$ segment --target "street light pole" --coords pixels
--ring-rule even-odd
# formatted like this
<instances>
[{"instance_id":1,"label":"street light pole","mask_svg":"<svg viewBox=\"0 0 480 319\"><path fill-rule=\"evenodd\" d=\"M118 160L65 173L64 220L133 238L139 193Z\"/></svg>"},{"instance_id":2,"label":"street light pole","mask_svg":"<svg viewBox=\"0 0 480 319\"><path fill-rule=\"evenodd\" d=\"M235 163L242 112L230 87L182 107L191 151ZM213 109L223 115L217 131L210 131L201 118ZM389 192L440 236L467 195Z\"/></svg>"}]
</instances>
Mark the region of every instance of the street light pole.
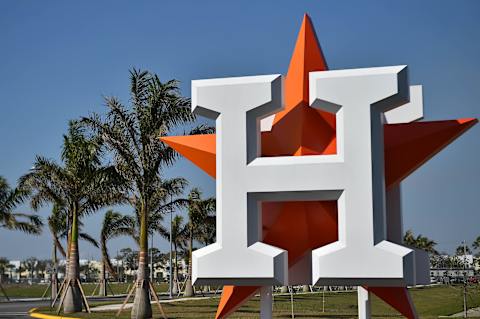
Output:
<instances>
[{"instance_id":1,"label":"street light pole","mask_svg":"<svg viewBox=\"0 0 480 319\"><path fill-rule=\"evenodd\" d=\"M119 258L119 252L117 248L116 262L117 268L117 281L119 284L120 280L120 274L119 261L120 263Z\"/></svg>"},{"instance_id":2,"label":"street light pole","mask_svg":"<svg viewBox=\"0 0 480 319\"><path fill-rule=\"evenodd\" d=\"M151 240L150 257L150 280L152 283L153 284L154 275L153 260L153 232L152 232L151 236Z\"/></svg>"},{"instance_id":3,"label":"street light pole","mask_svg":"<svg viewBox=\"0 0 480 319\"><path fill-rule=\"evenodd\" d=\"M173 214L173 210L171 206L170 208L170 235L169 233L170 245L169 264L169 298L172 299L172 287L173 289L172 280L172 230ZM172 199L171 194L170 196L170 205L172 201Z\"/></svg>"},{"instance_id":4,"label":"street light pole","mask_svg":"<svg viewBox=\"0 0 480 319\"><path fill-rule=\"evenodd\" d=\"M463 259L463 266L464 274L463 272L464 277L463 294L463 300L464 312L463 317L466 318L468 317L467 296L467 280L466 261L466 241L462 241L464 254Z\"/></svg>"}]
</instances>

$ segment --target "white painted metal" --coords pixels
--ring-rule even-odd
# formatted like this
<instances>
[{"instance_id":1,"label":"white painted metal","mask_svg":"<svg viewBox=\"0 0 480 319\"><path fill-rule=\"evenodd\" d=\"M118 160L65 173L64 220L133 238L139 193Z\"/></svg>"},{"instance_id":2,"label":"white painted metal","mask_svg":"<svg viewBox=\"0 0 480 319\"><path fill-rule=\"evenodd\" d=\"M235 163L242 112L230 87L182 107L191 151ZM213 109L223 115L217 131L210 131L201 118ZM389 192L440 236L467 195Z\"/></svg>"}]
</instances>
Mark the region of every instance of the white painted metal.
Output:
<instances>
[{"instance_id":1,"label":"white painted metal","mask_svg":"<svg viewBox=\"0 0 480 319\"><path fill-rule=\"evenodd\" d=\"M268 319L272 318L273 302L273 297L272 286L263 286L260 290L260 317L263 319Z\"/></svg>"},{"instance_id":2,"label":"white painted metal","mask_svg":"<svg viewBox=\"0 0 480 319\"><path fill-rule=\"evenodd\" d=\"M409 102L409 90L406 66L387 67L316 72L310 73L310 101L312 106L336 114L337 132L337 158L332 161L327 172L316 168L311 170L320 171L324 190L341 190L338 205L339 241L312 251L312 271L313 283L385 286L400 286L413 281L413 269L414 255L412 250L387 240L386 225L383 134L383 113L405 104Z\"/></svg>"},{"instance_id":3,"label":"white painted metal","mask_svg":"<svg viewBox=\"0 0 480 319\"><path fill-rule=\"evenodd\" d=\"M357 295L358 293L358 318L361 319L370 319L371 317L371 307L370 294L367 290L360 286L359 285Z\"/></svg>"},{"instance_id":4,"label":"white painted metal","mask_svg":"<svg viewBox=\"0 0 480 319\"><path fill-rule=\"evenodd\" d=\"M410 102L398 108L393 109L385 113L385 117L386 123L391 124L407 123L419 120L423 118L423 100L422 85L417 85L415 86L410 86Z\"/></svg>"},{"instance_id":5,"label":"white painted metal","mask_svg":"<svg viewBox=\"0 0 480 319\"><path fill-rule=\"evenodd\" d=\"M248 185L247 162L257 156L260 119L282 109L282 75L259 76L192 81L192 107L194 112L216 119L217 137L217 172L216 176L217 208L217 243L193 252L193 278L196 283L251 285L283 285L287 283L288 268L286 251L260 242L260 214L252 208L257 204L247 198L249 192Z\"/></svg>"},{"instance_id":6,"label":"white painted metal","mask_svg":"<svg viewBox=\"0 0 480 319\"><path fill-rule=\"evenodd\" d=\"M260 121L260 128L261 132L264 132L271 131L275 117L275 114L273 114L269 116L264 118Z\"/></svg>"},{"instance_id":7,"label":"white painted metal","mask_svg":"<svg viewBox=\"0 0 480 319\"><path fill-rule=\"evenodd\" d=\"M387 216L388 197L385 190L383 148L383 124L418 119L421 109L421 87L409 87L406 66L314 72L310 73L310 100L313 107L336 113L337 131L337 155L261 157L259 132L271 129L274 114L283 108L282 76L272 75L192 81L192 108L195 113L215 119L217 128L217 180L217 243L193 252L193 279L196 284L223 284L267 286L289 284L286 251L261 242L261 201L314 200L334 200L338 201L339 241L314 250L303 263L296 272L307 268L311 275L304 278L297 276L291 280L299 283L307 278L310 284L339 285L401 286L415 282L415 252L411 249L401 246L401 225L391 228L388 220L401 220L401 211ZM408 109L403 112L395 111L401 106Z\"/></svg>"}]
</instances>

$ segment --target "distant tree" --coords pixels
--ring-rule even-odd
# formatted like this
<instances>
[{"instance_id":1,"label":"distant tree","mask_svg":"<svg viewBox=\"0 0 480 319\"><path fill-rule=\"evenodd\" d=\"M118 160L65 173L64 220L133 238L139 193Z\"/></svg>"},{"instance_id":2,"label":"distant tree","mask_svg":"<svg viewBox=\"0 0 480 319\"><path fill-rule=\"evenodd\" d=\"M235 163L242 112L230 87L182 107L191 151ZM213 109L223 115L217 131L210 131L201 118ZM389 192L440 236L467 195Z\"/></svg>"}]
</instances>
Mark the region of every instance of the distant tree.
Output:
<instances>
[{"instance_id":1,"label":"distant tree","mask_svg":"<svg viewBox=\"0 0 480 319\"><path fill-rule=\"evenodd\" d=\"M63 274L63 277L66 277L66 264L60 264L57 266L57 270L58 274Z\"/></svg>"},{"instance_id":2,"label":"distant tree","mask_svg":"<svg viewBox=\"0 0 480 319\"><path fill-rule=\"evenodd\" d=\"M463 267L464 264L462 259L458 257L461 257L456 255L455 256L451 256L449 259L450 263L450 268L459 268Z\"/></svg>"},{"instance_id":3,"label":"distant tree","mask_svg":"<svg viewBox=\"0 0 480 319\"><path fill-rule=\"evenodd\" d=\"M125 269L124 265L122 261L123 256L122 256L118 250L117 249L117 253L114 258L115 260L115 265L117 277L115 278L119 281L118 282L124 281L124 277Z\"/></svg>"},{"instance_id":4,"label":"distant tree","mask_svg":"<svg viewBox=\"0 0 480 319\"><path fill-rule=\"evenodd\" d=\"M106 271L108 271L113 278L117 277L117 274L111 262L109 254L107 245L107 241L116 237L123 235L131 235L131 219L117 212L111 211L113 210L109 210L105 213L100 234L100 240L102 256L102 269L100 277L100 288L99 293L105 297L107 293L106 280Z\"/></svg>"},{"instance_id":5,"label":"distant tree","mask_svg":"<svg viewBox=\"0 0 480 319\"><path fill-rule=\"evenodd\" d=\"M475 257L474 260L474 268L477 269L480 267L480 259L479 257Z\"/></svg>"},{"instance_id":6,"label":"distant tree","mask_svg":"<svg viewBox=\"0 0 480 319\"><path fill-rule=\"evenodd\" d=\"M215 215L215 198L211 197L206 199L202 199L202 192L197 188L193 188L190 192L188 198L188 217L187 232L188 260L188 271L185 287L184 296L193 296L192 275L192 256L194 240L202 239L204 235L201 231L205 229L204 223L212 223Z\"/></svg>"},{"instance_id":7,"label":"distant tree","mask_svg":"<svg viewBox=\"0 0 480 319\"><path fill-rule=\"evenodd\" d=\"M0 257L0 283L1 283L5 274L7 270L8 264L9 266L9 261L8 259L4 257Z\"/></svg>"},{"instance_id":8,"label":"distant tree","mask_svg":"<svg viewBox=\"0 0 480 319\"><path fill-rule=\"evenodd\" d=\"M17 230L31 234L40 234L43 223L41 219L38 215L15 212L16 207L26 199L28 195L28 191L22 188L11 189L4 177L0 176L0 229L2 228L10 230Z\"/></svg>"},{"instance_id":9,"label":"distant tree","mask_svg":"<svg viewBox=\"0 0 480 319\"><path fill-rule=\"evenodd\" d=\"M57 263L57 249L65 259L66 257L66 253L64 248L61 243L60 238L67 234L67 215L66 211L62 208L60 203L54 203L51 214L48 218L48 226L52 237L53 245L52 259L55 264Z\"/></svg>"},{"instance_id":10,"label":"distant tree","mask_svg":"<svg viewBox=\"0 0 480 319\"><path fill-rule=\"evenodd\" d=\"M441 268L442 256L438 255L430 255L429 262L430 260L430 266L433 268Z\"/></svg>"},{"instance_id":11,"label":"distant tree","mask_svg":"<svg viewBox=\"0 0 480 319\"><path fill-rule=\"evenodd\" d=\"M480 236L478 236L472 244L472 248L478 251L476 255L477 255L478 258L480 255Z\"/></svg>"},{"instance_id":12,"label":"distant tree","mask_svg":"<svg viewBox=\"0 0 480 319\"><path fill-rule=\"evenodd\" d=\"M173 268L173 282L172 293L177 294L180 288L179 286L178 273L178 260L179 250L183 249L187 241L188 229L187 225L183 223L183 217L177 214L172 221L172 239L174 259Z\"/></svg>"},{"instance_id":13,"label":"distant tree","mask_svg":"<svg viewBox=\"0 0 480 319\"><path fill-rule=\"evenodd\" d=\"M37 275L41 275L40 277L41 279L45 279L45 274L47 270L50 266L51 264L51 260L45 259L41 259L40 261L39 259L36 267L36 271Z\"/></svg>"},{"instance_id":14,"label":"distant tree","mask_svg":"<svg viewBox=\"0 0 480 319\"><path fill-rule=\"evenodd\" d=\"M156 270L163 268L164 263L165 261L164 256L158 248L152 247L150 248L149 249L149 255L153 263L152 276L152 278Z\"/></svg>"},{"instance_id":15,"label":"distant tree","mask_svg":"<svg viewBox=\"0 0 480 319\"><path fill-rule=\"evenodd\" d=\"M431 254L436 255L438 254L438 251L434 249L437 244L436 242L420 234L416 237L414 235L412 231L408 230L405 234L403 240L404 244L408 246L416 248L421 249Z\"/></svg>"},{"instance_id":16,"label":"distant tree","mask_svg":"<svg viewBox=\"0 0 480 319\"><path fill-rule=\"evenodd\" d=\"M408 246L415 246L416 244L416 240L412 230L407 230L405 234L404 235L403 239L403 243Z\"/></svg>"},{"instance_id":17,"label":"distant tree","mask_svg":"<svg viewBox=\"0 0 480 319\"><path fill-rule=\"evenodd\" d=\"M29 278L31 281L34 277L34 273L35 273L38 262L38 259L34 257L30 257L26 259L21 263L25 266L24 267L30 275Z\"/></svg>"},{"instance_id":18,"label":"distant tree","mask_svg":"<svg viewBox=\"0 0 480 319\"><path fill-rule=\"evenodd\" d=\"M204 245L204 246L212 244L216 242L216 223L215 219L213 215L211 215L201 224L199 226L199 232L198 236L197 241Z\"/></svg>"},{"instance_id":19,"label":"distant tree","mask_svg":"<svg viewBox=\"0 0 480 319\"><path fill-rule=\"evenodd\" d=\"M8 270L9 280L10 281L14 280L13 279L13 272L15 269L16 268L15 265L11 264L7 264L9 265L6 265L6 270Z\"/></svg>"},{"instance_id":20,"label":"distant tree","mask_svg":"<svg viewBox=\"0 0 480 319\"><path fill-rule=\"evenodd\" d=\"M133 250L130 248L122 248L120 251L121 260L123 265L126 270L131 271L137 268L138 262L138 251Z\"/></svg>"},{"instance_id":21,"label":"distant tree","mask_svg":"<svg viewBox=\"0 0 480 319\"><path fill-rule=\"evenodd\" d=\"M87 282L90 282L99 275L99 271L95 266L93 262L89 260L84 264L80 266L80 273L83 273Z\"/></svg>"},{"instance_id":22,"label":"distant tree","mask_svg":"<svg viewBox=\"0 0 480 319\"><path fill-rule=\"evenodd\" d=\"M469 254L473 253L468 245L465 246L461 245L456 248L456 255L459 256L463 256L465 254L469 255Z\"/></svg>"},{"instance_id":23,"label":"distant tree","mask_svg":"<svg viewBox=\"0 0 480 319\"><path fill-rule=\"evenodd\" d=\"M17 271L19 276L18 276L21 281L22 277L22 273L26 272L27 271L28 273L28 269L25 266L23 262L20 262L20 264ZM27 272L27 277L26 277L28 280L28 274Z\"/></svg>"},{"instance_id":24,"label":"distant tree","mask_svg":"<svg viewBox=\"0 0 480 319\"><path fill-rule=\"evenodd\" d=\"M54 247L56 247L63 257L68 257L64 248L60 240L68 238L67 220L68 216L68 211L58 203L54 203L51 214L48 218L48 224L52 237ZM90 235L82 231L83 226L83 222L79 220L78 223L78 238L88 243L97 248L100 247L98 242ZM57 252L54 252L55 257Z\"/></svg>"},{"instance_id":25,"label":"distant tree","mask_svg":"<svg viewBox=\"0 0 480 319\"><path fill-rule=\"evenodd\" d=\"M131 227L131 220L128 216L124 216L120 213L109 210L105 213L100 236L101 238L100 242L102 253L102 259L108 271L112 277L116 277L117 275L115 270L111 262L109 252L108 253L107 241L116 237L123 235L131 235L132 230Z\"/></svg>"}]
</instances>

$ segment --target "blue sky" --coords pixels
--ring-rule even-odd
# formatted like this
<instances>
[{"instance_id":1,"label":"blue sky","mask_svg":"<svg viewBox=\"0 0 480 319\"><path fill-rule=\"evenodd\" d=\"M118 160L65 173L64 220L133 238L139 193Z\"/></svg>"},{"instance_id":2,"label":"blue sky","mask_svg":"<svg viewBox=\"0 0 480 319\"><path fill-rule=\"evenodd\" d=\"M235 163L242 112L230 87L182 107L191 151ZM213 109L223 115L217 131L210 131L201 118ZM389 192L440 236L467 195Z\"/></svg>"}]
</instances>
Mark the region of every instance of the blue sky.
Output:
<instances>
[{"instance_id":1,"label":"blue sky","mask_svg":"<svg viewBox=\"0 0 480 319\"><path fill-rule=\"evenodd\" d=\"M67 121L95 111L104 112L102 96L114 95L128 102L128 70L133 67L148 69L165 80L175 78L181 81L184 95L190 95L190 80L204 78L280 73L285 74L304 12L310 14L330 68L335 69L408 64L411 83L424 85L425 120L434 120L467 117L479 117L480 84L480 2L476 0L466 1L316 1L81 1L0 1L0 173L12 184L31 167L36 153L58 160L62 135L66 131ZM458 140L407 179L403 185L404 227L428 236L439 242L439 250L451 251L463 240L471 241L480 234L479 184L480 174L480 124ZM2 231L0 235L0 255L17 260L31 255L47 259L51 253L51 242L48 232L34 239L24 234ZM181 161L167 174L187 176L193 185L199 185L207 195L214 193L214 181L185 161ZM102 218L101 212L85 219L86 229L96 237ZM82 258L96 258L99 254L97 249L81 243ZM133 242L125 238L111 242L112 255L120 247L133 246ZM168 245L157 236L154 242L165 250ZM43 216L49 215L46 208L38 212ZM129 212L129 207L123 207L120 211Z\"/></svg>"}]
</instances>

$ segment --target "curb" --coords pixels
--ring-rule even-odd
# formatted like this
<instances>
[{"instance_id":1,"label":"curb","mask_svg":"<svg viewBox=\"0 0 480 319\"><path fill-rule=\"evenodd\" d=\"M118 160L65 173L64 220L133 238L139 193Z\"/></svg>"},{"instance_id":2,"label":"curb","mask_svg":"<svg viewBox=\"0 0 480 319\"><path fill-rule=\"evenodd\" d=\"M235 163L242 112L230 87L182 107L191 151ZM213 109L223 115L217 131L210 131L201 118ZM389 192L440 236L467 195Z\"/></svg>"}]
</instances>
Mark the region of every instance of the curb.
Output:
<instances>
[{"instance_id":1,"label":"curb","mask_svg":"<svg viewBox=\"0 0 480 319\"><path fill-rule=\"evenodd\" d=\"M30 317L34 318L47 319L81 319L79 318L71 317L67 317L51 315L44 314L34 312L39 308L33 308L28 311Z\"/></svg>"}]
</instances>

